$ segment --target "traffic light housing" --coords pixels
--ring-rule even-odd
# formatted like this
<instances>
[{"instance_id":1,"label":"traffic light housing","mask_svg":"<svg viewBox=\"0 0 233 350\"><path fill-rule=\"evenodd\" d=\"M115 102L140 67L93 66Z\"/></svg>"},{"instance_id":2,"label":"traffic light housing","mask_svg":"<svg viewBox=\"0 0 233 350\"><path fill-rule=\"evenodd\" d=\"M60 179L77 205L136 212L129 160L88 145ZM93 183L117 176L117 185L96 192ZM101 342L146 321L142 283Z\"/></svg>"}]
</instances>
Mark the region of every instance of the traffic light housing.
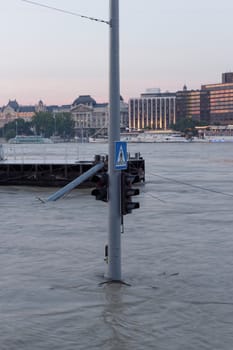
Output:
<instances>
[{"instance_id":1,"label":"traffic light housing","mask_svg":"<svg viewBox=\"0 0 233 350\"><path fill-rule=\"evenodd\" d=\"M108 178L108 174L106 173L99 173L101 174L97 174L92 177L92 183L93 181L96 185L96 188L92 190L91 195L95 196L96 198L96 200L100 200L106 202L108 202L108 182L109 184Z\"/></svg>"},{"instance_id":2,"label":"traffic light housing","mask_svg":"<svg viewBox=\"0 0 233 350\"><path fill-rule=\"evenodd\" d=\"M134 202L132 201L132 197L140 194L140 190L135 188L132 188L132 183L134 182L135 176L128 173L122 172L121 175L121 215L125 215L131 213L133 209L136 209L140 207L140 206L139 202Z\"/></svg>"}]
</instances>

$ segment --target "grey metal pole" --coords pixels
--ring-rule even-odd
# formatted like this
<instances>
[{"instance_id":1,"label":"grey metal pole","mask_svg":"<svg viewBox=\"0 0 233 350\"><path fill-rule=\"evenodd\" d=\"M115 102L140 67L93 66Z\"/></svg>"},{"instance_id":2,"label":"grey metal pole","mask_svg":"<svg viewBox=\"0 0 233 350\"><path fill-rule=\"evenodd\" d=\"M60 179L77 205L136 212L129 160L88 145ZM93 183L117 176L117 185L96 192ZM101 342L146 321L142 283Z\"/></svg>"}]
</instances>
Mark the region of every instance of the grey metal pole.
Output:
<instances>
[{"instance_id":1,"label":"grey metal pole","mask_svg":"<svg viewBox=\"0 0 233 350\"><path fill-rule=\"evenodd\" d=\"M110 0L110 72L109 95L109 159L108 163L109 181L109 221L108 244L108 279L116 281L121 281L121 234L120 227L121 223L120 212L120 171L114 169L115 151L115 142L120 140L120 85L119 62L119 0Z\"/></svg>"},{"instance_id":2,"label":"grey metal pole","mask_svg":"<svg viewBox=\"0 0 233 350\"><path fill-rule=\"evenodd\" d=\"M101 169L104 167L104 162L103 164L102 162L97 164L75 179L62 188L57 191L48 197L46 201L55 201L57 200L76 187L99 171Z\"/></svg>"}]
</instances>

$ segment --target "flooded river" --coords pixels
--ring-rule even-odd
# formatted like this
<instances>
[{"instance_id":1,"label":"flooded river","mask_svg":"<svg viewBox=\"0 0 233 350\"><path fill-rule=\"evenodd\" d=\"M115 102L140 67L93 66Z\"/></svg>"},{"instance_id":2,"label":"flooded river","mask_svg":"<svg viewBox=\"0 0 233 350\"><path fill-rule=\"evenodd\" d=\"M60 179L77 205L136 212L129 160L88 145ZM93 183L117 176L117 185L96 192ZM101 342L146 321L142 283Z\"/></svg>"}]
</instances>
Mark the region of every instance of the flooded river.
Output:
<instances>
[{"instance_id":1,"label":"flooded river","mask_svg":"<svg viewBox=\"0 0 233 350\"><path fill-rule=\"evenodd\" d=\"M233 144L137 144L127 145L131 154L140 151L146 162L146 183L140 185L140 209L125 217L124 233L122 237L122 277L130 286L113 284L101 285L106 268L104 260L104 246L107 242L108 212L106 203L97 201L90 194L90 189L74 190L64 198L55 202L41 203L38 198L46 198L55 190L50 188L0 187L0 211L1 215L0 242L0 350L84 350L88 349L115 350L140 350L144 349L175 350L207 349L212 350L232 350L233 298ZM13 146L6 145L5 154L16 159L38 156L44 159L57 158L93 159L94 154L107 154L107 144L59 144L55 145Z\"/></svg>"}]
</instances>

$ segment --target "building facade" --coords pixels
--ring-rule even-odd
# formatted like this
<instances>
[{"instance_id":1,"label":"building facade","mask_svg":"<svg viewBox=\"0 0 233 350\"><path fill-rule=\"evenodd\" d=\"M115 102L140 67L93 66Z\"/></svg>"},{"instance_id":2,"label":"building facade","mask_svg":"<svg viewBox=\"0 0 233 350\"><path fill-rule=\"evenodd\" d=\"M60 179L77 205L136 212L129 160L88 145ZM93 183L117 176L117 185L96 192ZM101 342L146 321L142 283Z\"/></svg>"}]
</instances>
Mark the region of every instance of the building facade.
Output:
<instances>
[{"instance_id":1,"label":"building facade","mask_svg":"<svg viewBox=\"0 0 233 350\"><path fill-rule=\"evenodd\" d=\"M233 73L222 73L222 82L215 84L207 84L201 86L201 101L202 115L202 119L207 121L209 124L226 125L233 124Z\"/></svg>"},{"instance_id":2,"label":"building facade","mask_svg":"<svg viewBox=\"0 0 233 350\"><path fill-rule=\"evenodd\" d=\"M129 101L129 129L132 130L150 129L153 130L164 130L168 129L170 125L176 123L176 94L167 92L161 93L159 89L148 89L145 93L141 94L140 98L131 98Z\"/></svg>"},{"instance_id":3,"label":"building facade","mask_svg":"<svg viewBox=\"0 0 233 350\"><path fill-rule=\"evenodd\" d=\"M89 95L81 95L74 101L70 109L72 117L75 123L75 127L76 135L80 135L83 131L85 136L90 136L90 132L97 129L103 134L106 134L108 129L109 123L109 107L108 103L98 103ZM120 104L120 124L122 129L128 128L128 104L124 102L121 97Z\"/></svg>"},{"instance_id":4,"label":"building facade","mask_svg":"<svg viewBox=\"0 0 233 350\"><path fill-rule=\"evenodd\" d=\"M192 118L193 120L200 121L201 112L200 105L200 97L201 95L200 90L188 90L186 86L186 84L183 89L183 90L177 92L176 95L176 120L178 121L184 118Z\"/></svg>"},{"instance_id":5,"label":"building facade","mask_svg":"<svg viewBox=\"0 0 233 350\"><path fill-rule=\"evenodd\" d=\"M194 120L203 122L207 124L226 125L233 124L233 73L222 73L222 82L215 84L208 84L202 85L200 90L187 90L186 86L184 86L183 90L176 93L176 115L177 121L183 118L191 118Z\"/></svg>"},{"instance_id":6,"label":"building facade","mask_svg":"<svg viewBox=\"0 0 233 350\"><path fill-rule=\"evenodd\" d=\"M8 104L7 105L2 107L0 113L0 127L2 127L6 124L13 121L18 118L22 118L26 121L31 121L32 117L34 116L36 112L41 112L46 110L46 106L44 105L42 101L39 101L37 105L33 106L25 106L19 105L17 101L15 100L9 100Z\"/></svg>"},{"instance_id":7,"label":"building facade","mask_svg":"<svg viewBox=\"0 0 233 350\"><path fill-rule=\"evenodd\" d=\"M6 124L15 120L18 118L22 118L26 121L30 121L35 114L39 112L52 112L55 118L58 113L70 113L75 123L75 131L77 135L83 133L89 136L95 129L102 130L102 134L106 134L109 126L109 107L108 103L98 103L89 95L81 95L74 101L72 105L64 105L60 106L56 105L45 106L41 100L34 106L20 106L16 100L10 100L7 105L2 107L0 110L0 127L2 127ZM120 126L123 131L128 127L128 104L120 97Z\"/></svg>"}]
</instances>

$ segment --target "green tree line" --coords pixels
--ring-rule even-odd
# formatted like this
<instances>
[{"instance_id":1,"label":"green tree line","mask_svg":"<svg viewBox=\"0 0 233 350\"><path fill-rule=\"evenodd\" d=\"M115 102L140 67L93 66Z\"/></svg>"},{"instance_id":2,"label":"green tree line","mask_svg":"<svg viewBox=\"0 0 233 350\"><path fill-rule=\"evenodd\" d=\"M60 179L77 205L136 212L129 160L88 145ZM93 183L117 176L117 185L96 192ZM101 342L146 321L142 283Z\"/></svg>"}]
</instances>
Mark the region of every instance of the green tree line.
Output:
<instances>
[{"instance_id":1,"label":"green tree line","mask_svg":"<svg viewBox=\"0 0 233 350\"><path fill-rule=\"evenodd\" d=\"M18 118L4 125L0 130L0 136L5 138L7 140L13 138L17 135L40 135L44 137L48 138L52 136L58 136L65 139L74 138L74 122L72 118L70 113L60 113L56 114L48 112L39 112L34 115L31 121L26 121L22 118Z\"/></svg>"},{"instance_id":2,"label":"green tree line","mask_svg":"<svg viewBox=\"0 0 233 350\"><path fill-rule=\"evenodd\" d=\"M203 120L202 122L194 120L191 118L187 117L182 119L181 119L174 124L171 124L169 127L174 130L177 131L179 131L183 133L187 136L196 136L198 132L196 128L198 126L205 126L209 125L205 122Z\"/></svg>"}]
</instances>

